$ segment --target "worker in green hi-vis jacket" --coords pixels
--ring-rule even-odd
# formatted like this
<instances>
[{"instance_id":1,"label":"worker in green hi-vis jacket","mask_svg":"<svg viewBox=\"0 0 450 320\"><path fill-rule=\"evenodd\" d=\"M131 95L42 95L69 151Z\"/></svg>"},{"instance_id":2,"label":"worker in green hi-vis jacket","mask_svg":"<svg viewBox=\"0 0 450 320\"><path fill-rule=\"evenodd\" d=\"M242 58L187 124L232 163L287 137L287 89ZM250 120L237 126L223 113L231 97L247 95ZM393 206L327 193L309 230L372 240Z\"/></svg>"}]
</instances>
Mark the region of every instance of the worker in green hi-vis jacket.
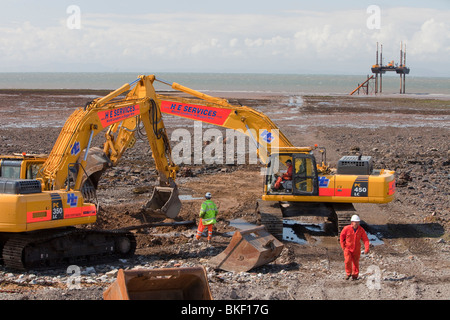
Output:
<instances>
[{"instance_id":1,"label":"worker in green hi-vis jacket","mask_svg":"<svg viewBox=\"0 0 450 320\"><path fill-rule=\"evenodd\" d=\"M207 192L205 195L206 200L202 203L199 216L200 216L200 221L198 227L196 238L198 240L200 240L202 234L205 227L208 227L208 235L207 239L210 243L212 236L213 226L216 222L216 217L218 213L217 207L211 199L212 196L210 192Z\"/></svg>"}]
</instances>

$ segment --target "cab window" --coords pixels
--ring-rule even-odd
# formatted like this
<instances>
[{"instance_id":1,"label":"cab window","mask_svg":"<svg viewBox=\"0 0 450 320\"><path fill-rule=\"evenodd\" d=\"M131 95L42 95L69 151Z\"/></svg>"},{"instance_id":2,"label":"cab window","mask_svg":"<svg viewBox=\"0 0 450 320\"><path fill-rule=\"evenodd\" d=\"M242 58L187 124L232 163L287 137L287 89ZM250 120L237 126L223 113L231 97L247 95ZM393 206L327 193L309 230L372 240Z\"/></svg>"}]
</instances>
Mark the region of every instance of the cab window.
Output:
<instances>
[{"instance_id":1,"label":"cab window","mask_svg":"<svg viewBox=\"0 0 450 320\"><path fill-rule=\"evenodd\" d=\"M27 166L26 179L36 179L37 174L39 170L42 165L41 163L32 163Z\"/></svg>"},{"instance_id":2,"label":"cab window","mask_svg":"<svg viewBox=\"0 0 450 320\"><path fill-rule=\"evenodd\" d=\"M304 193L311 194L315 193L315 185L316 179L315 165L313 159L309 157L299 157L295 158L294 169L295 170L294 177L295 191L299 193Z\"/></svg>"},{"instance_id":3,"label":"cab window","mask_svg":"<svg viewBox=\"0 0 450 320\"><path fill-rule=\"evenodd\" d=\"M20 179L20 166L11 166L3 164L0 171L1 171L0 177L1 176L2 178L13 179Z\"/></svg>"}]
</instances>

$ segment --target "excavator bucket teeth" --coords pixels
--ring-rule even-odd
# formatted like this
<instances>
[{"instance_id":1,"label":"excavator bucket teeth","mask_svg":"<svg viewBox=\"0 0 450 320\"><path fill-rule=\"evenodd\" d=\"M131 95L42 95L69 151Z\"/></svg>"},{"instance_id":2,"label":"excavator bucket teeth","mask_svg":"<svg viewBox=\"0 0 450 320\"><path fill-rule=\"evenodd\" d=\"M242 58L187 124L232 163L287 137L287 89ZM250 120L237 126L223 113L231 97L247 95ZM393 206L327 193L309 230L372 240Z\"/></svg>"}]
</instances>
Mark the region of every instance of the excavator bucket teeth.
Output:
<instances>
[{"instance_id":1,"label":"excavator bucket teeth","mask_svg":"<svg viewBox=\"0 0 450 320\"><path fill-rule=\"evenodd\" d=\"M227 271L242 272L246 272L254 268L274 261L281 253L284 245L273 236L265 230L264 226L258 227L242 231L236 231L233 236L227 248L220 254L210 259L209 264L216 269L221 269Z\"/></svg>"},{"instance_id":2,"label":"excavator bucket teeth","mask_svg":"<svg viewBox=\"0 0 450 320\"><path fill-rule=\"evenodd\" d=\"M127 270L119 269L116 281L107 289L103 293L103 300L212 300L211 292L204 267L192 267L188 268L172 268L141 270Z\"/></svg>"},{"instance_id":3,"label":"excavator bucket teeth","mask_svg":"<svg viewBox=\"0 0 450 320\"><path fill-rule=\"evenodd\" d=\"M150 199L144 207L144 211L148 212L150 215L159 217L170 218L176 218L181 208L181 202L179 196L178 188L176 187L155 187L153 191L152 195Z\"/></svg>"}]
</instances>

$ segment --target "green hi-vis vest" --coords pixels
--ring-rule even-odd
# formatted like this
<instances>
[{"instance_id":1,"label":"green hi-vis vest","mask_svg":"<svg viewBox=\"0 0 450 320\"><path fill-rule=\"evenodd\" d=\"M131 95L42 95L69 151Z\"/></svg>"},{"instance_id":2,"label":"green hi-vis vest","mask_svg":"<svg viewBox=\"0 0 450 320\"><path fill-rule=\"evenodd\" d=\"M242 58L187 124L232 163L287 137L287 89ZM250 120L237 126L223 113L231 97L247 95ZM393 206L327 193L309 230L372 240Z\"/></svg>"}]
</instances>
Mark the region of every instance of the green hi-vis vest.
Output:
<instances>
[{"instance_id":1,"label":"green hi-vis vest","mask_svg":"<svg viewBox=\"0 0 450 320\"><path fill-rule=\"evenodd\" d=\"M200 214L199 214L202 219L202 224L205 225L215 224L216 222L216 216L218 212L218 210L215 204L212 200L206 200L206 201L202 203L200 211Z\"/></svg>"}]
</instances>

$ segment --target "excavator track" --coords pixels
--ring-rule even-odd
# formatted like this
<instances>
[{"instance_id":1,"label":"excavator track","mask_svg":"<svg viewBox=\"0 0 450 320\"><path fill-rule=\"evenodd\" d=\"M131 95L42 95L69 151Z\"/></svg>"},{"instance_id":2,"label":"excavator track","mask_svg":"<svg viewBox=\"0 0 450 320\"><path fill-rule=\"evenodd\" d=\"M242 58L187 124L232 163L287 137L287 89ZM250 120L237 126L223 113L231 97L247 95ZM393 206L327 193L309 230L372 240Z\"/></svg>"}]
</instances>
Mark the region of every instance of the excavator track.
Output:
<instances>
[{"instance_id":1,"label":"excavator track","mask_svg":"<svg viewBox=\"0 0 450 320\"><path fill-rule=\"evenodd\" d=\"M356 213L356 209L354 207L352 203L337 203L333 204L333 206L334 211L337 224L338 234L339 235L344 227L350 224L350 220L352 215Z\"/></svg>"},{"instance_id":2,"label":"excavator track","mask_svg":"<svg viewBox=\"0 0 450 320\"><path fill-rule=\"evenodd\" d=\"M349 213L345 212L347 213L341 213L337 215L338 217L338 234L340 234L343 228L348 225L350 224L351 215L353 214Z\"/></svg>"},{"instance_id":3,"label":"excavator track","mask_svg":"<svg viewBox=\"0 0 450 320\"><path fill-rule=\"evenodd\" d=\"M96 263L121 258L127 258L134 254L136 247L136 240L133 233L119 230L91 230L75 228L65 228L65 229L41 231L25 234L12 234L3 246L2 255L4 267L20 270L33 270L55 268L78 263Z\"/></svg>"},{"instance_id":4,"label":"excavator track","mask_svg":"<svg viewBox=\"0 0 450 320\"><path fill-rule=\"evenodd\" d=\"M283 217L286 216L287 218L301 214L311 215L313 213L323 216L329 216L337 229L339 238L340 233L345 226L350 224L351 216L356 213L356 211L352 203L334 203L329 205L318 203L308 204L302 203L299 205L295 203L293 208L283 208L279 201L268 201L258 200L256 206L256 214L260 216L261 225L264 225L269 233L270 233L279 240L283 240Z\"/></svg>"},{"instance_id":5,"label":"excavator track","mask_svg":"<svg viewBox=\"0 0 450 320\"><path fill-rule=\"evenodd\" d=\"M282 210L278 201L268 201L258 200L256 206L256 214L259 215L261 221L261 225L264 225L267 231L279 240L283 240L283 215Z\"/></svg>"}]
</instances>

